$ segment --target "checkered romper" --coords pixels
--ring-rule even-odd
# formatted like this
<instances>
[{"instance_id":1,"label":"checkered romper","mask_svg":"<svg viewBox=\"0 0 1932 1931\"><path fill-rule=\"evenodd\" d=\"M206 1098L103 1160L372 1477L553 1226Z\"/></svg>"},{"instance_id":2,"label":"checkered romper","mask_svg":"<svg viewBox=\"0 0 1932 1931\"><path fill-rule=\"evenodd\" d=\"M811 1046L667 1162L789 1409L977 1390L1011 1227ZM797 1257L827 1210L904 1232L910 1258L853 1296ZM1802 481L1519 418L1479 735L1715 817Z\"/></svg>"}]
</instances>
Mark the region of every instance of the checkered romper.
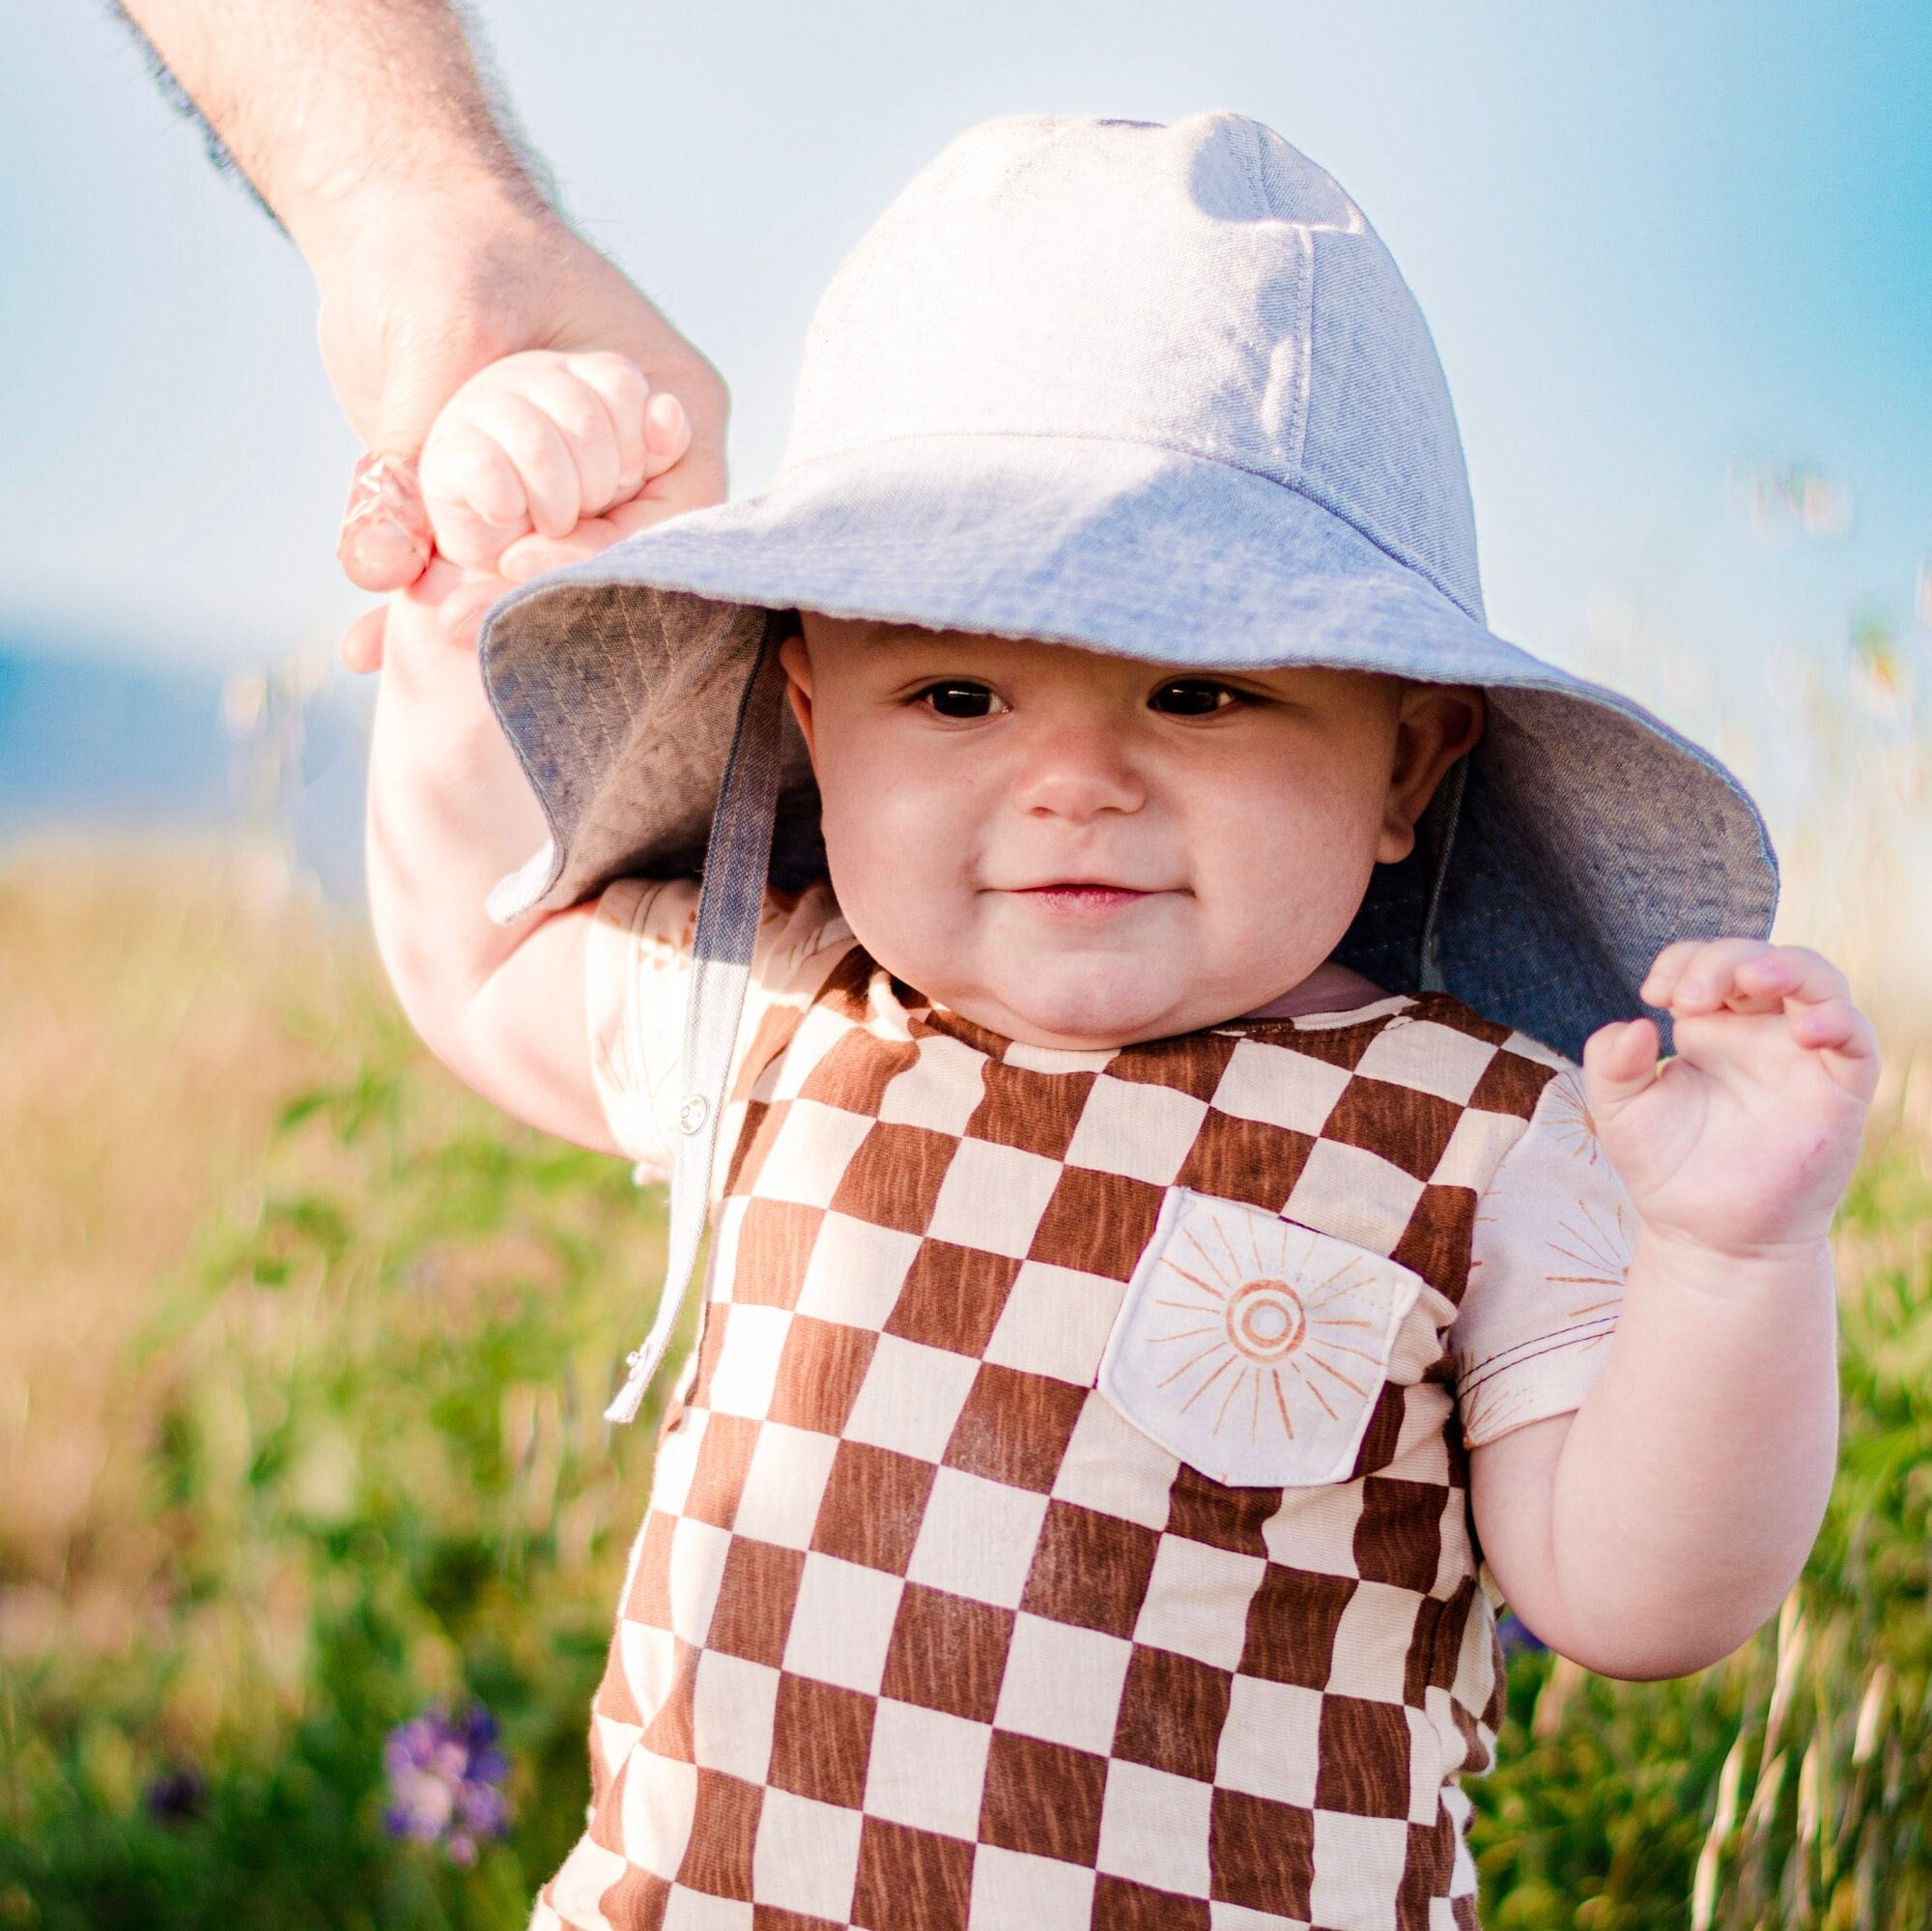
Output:
<instances>
[{"instance_id":1,"label":"checkered romper","mask_svg":"<svg viewBox=\"0 0 1932 1931\"><path fill-rule=\"evenodd\" d=\"M1479 1202L1563 1063L1444 997L1394 998L1333 1019L1254 1022L1103 1053L1026 1048L921 1005L851 942L828 903L814 942L789 955L792 990L753 1013L726 1131L702 1333L668 1416L591 1727L594 1796L586 1833L538 1902L538 1926L766 1931L1446 1931L1477 1922L1458 1775L1490 1766L1501 1692L1492 1614L1477 1583L1449 1333L1468 1281ZM606 899L605 926L656 953L635 979L674 967L677 889L619 887ZM1246 1472L1222 1482L1200 1466L1225 1456ZM635 984L616 1026L639 1024Z\"/></svg>"}]
</instances>

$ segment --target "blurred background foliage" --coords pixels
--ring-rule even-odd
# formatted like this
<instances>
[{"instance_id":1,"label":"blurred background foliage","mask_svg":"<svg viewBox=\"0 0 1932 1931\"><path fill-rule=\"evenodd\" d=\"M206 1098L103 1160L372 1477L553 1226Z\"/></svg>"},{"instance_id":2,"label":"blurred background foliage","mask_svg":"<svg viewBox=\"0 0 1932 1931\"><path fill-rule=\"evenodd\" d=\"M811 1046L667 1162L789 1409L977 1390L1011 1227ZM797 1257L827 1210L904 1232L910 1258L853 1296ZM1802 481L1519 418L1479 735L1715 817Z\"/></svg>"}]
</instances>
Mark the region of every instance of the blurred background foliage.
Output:
<instances>
[{"instance_id":1,"label":"blurred background foliage","mask_svg":"<svg viewBox=\"0 0 1932 1931\"><path fill-rule=\"evenodd\" d=\"M1915 1931L1932 1922L1932 1629L1927 1619L1928 1496L1932 1496L1932 1058L1894 1065L1865 1163L1839 1220L1845 1446L1831 1512L1804 1576L1776 1624L1727 1662L1682 1683L1610 1685L1547 1654L1516 1654L1499 1773L1472 1786L1490 1931L1537 1931L1573 1924L1597 1931L1755 1931L1801 1926L1848 1931Z\"/></svg>"},{"instance_id":2,"label":"blurred background foliage","mask_svg":"<svg viewBox=\"0 0 1932 1931\"><path fill-rule=\"evenodd\" d=\"M357 931L332 929L264 868L181 857L109 863L68 856L16 865L0 887L0 1144L11 1149L0 1197L8 1328L0 1579L0 1927L522 1925L534 1888L580 1831L586 1793L583 1730L628 1540L646 1482L651 1422L615 1434L601 1419L611 1369L646 1317L660 1259L658 1214L620 1163L512 1130L424 1058L382 990ZM427 1704L474 1701L499 1719L517 1827L468 1869L384 1832L384 1739Z\"/></svg>"},{"instance_id":3,"label":"blurred background foliage","mask_svg":"<svg viewBox=\"0 0 1932 1931\"><path fill-rule=\"evenodd\" d=\"M600 1418L615 1365L643 1324L662 1257L659 1197L636 1193L622 1165L510 1127L429 1061L392 1007L358 923L314 892L266 812L248 835L196 847L16 844L0 874L0 1928L513 1927L580 1828L588 1788L582 1736L631 1533L643 1504L653 1420L613 1432ZM1932 1011L1898 968L1898 916L1918 898L1927 800L1918 640L1868 625L1796 681L1817 802L1780 830L1797 862L1785 933L1822 943L1881 995L1889 1061L1865 1162L1840 1220L1846 1448L1830 1521L1783 1617L1727 1663L1679 1684L1612 1686L1530 1648L1515 1655L1501 1770L1475 1786L1475 1842L1492 1931L1920 1930L1932 1921ZM448 1737L478 1708L497 1721L512 1826L464 1863L450 1834L391 1835L384 1745L425 1711Z\"/></svg>"}]
</instances>

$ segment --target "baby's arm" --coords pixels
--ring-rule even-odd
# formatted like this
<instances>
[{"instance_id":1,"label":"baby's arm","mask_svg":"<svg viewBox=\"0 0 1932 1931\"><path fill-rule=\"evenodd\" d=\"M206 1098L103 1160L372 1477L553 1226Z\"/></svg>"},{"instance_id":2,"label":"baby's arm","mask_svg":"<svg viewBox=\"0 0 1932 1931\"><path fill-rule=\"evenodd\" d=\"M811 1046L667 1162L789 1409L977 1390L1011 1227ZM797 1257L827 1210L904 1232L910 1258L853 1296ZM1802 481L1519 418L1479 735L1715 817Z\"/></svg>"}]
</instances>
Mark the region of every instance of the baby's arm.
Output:
<instances>
[{"instance_id":1,"label":"baby's arm","mask_svg":"<svg viewBox=\"0 0 1932 1931\"><path fill-rule=\"evenodd\" d=\"M386 611L384 668L371 753L367 834L371 912L379 949L404 1009L426 1042L466 1083L519 1119L586 1146L615 1151L590 1075L584 982L590 905L497 926L483 910L489 891L542 844L547 829L514 753L490 709L475 652L481 617L514 574L597 549L666 511L649 490L688 447L689 430L673 398L651 397L637 371L616 357L526 354L495 365L459 391L430 435L420 472L440 554L416 584L393 598Z\"/></svg>"},{"instance_id":2,"label":"baby's arm","mask_svg":"<svg viewBox=\"0 0 1932 1931\"><path fill-rule=\"evenodd\" d=\"M1640 1219L1616 1336L1603 1376L1577 1412L1521 1428L1473 1451L1472 1492L1478 1532L1499 1585L1521 1621L1558 1651L1605 1674L1636 1678L1685 1674L1728 1655L1771 1614L1804 1565L1831 1490L1836 1446L1835 1298L1827 1232L1855 1162L1877 1070L1874 1036L1835 969L1810 952L1730 940L1669 947L1654 967L1643 997L1674 1016L1676 1056L1659 1069L1657 1029L1647 1020L1604 1028L1585 1047L1584 1073L1601 1140Z\"/></svg>"}]
</instances>

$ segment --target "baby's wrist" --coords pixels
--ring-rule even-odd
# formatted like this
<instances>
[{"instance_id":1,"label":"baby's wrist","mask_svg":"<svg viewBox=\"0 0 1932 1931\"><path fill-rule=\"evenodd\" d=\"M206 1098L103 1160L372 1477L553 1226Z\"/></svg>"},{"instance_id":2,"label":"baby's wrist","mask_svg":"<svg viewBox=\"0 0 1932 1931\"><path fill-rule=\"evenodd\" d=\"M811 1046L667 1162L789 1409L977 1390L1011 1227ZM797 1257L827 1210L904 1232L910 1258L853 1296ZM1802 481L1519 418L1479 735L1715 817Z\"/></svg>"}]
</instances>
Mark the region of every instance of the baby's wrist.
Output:
<instances>
[{"instance_id":1,"label":"baby's wrist","mask_svg":"<svg viewBox=\"0 0 1932 1931\"><path fill-rule=\"evenodd\" d=\"M1718 1236L1712 1232L1643 1219L1633 1251L1632 1271L1663 1276L1682 1289L1730 1297L1742 1294L1755 1297L1831 1274L1833 1260L1827 1230L1795 1230L1789 1234L1750 1239Z\"/></svg>"}]
</instances>

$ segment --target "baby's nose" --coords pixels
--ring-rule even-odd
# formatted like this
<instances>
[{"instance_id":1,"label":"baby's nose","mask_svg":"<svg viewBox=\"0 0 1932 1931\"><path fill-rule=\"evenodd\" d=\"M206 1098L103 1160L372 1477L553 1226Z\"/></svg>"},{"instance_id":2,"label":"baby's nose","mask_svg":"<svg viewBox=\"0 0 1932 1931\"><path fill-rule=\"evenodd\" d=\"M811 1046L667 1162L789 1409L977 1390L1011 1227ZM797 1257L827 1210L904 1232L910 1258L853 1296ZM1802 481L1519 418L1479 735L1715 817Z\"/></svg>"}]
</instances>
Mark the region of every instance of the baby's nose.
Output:
<instances>
[{"instance_id":1,"label":"baby's nose","mask_svg":"<svg viewBox=\"0 0 1932 1931\"><path fill-rule=\"evenodd\" d=\"M1106 811L1135 811L1146 801L1146 785L1126 745L1117 730L1098 725L1065 724L1041 734L1027 748L1016 789L1016 803L1029 813L1062 817L1078 822Z\"/></svg>"}]
</instances>

